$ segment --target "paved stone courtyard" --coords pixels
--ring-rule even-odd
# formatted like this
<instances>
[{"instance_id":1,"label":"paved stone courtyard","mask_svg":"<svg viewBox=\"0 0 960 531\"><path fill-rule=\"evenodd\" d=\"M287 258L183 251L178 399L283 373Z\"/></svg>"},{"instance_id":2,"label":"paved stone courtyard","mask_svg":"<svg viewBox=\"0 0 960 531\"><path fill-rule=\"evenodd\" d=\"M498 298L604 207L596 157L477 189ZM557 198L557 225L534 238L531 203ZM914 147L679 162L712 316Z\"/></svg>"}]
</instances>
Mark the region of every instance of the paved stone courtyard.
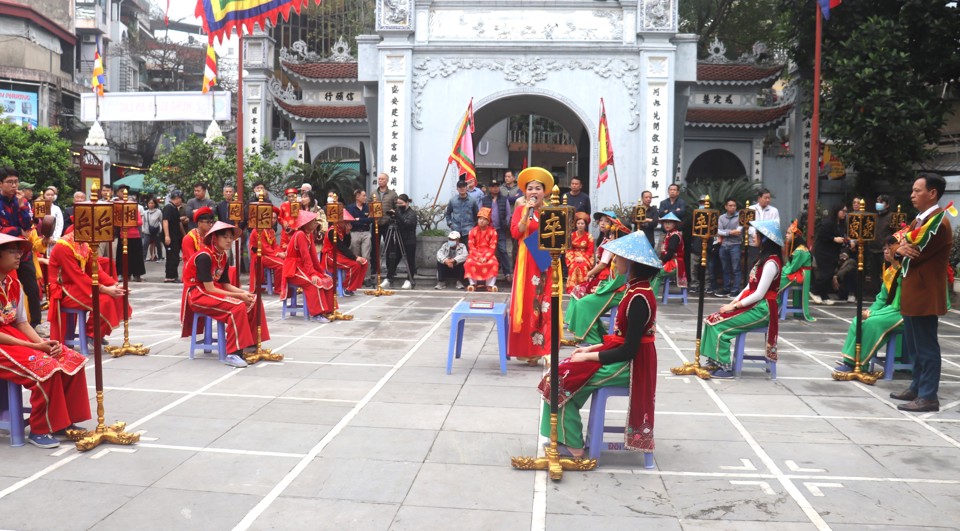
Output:
<instances>
[{"instance_id":1,"label":"paved stone courtyard","mask_svg":"<svg viewBox=\"0 0 960 531\"><path fill-rule=\"evenodd\" d=\"M606 451L595 472L567 472L561 482L550 482L545 473L512 470L509 457L537 453L540 402L535 387L542 370L511 361L506 376L499 374L496 333L490 321L468 322L462 358L445 374L451 309L464 298L505 301L507 296L424 290L377 298L360 295L341 302L356 320L324 324L279 319L280 301L267 296L272 348L286 355L282 363L263 362L245 369L231 369L211 357L188 360L186 339L179 338L180 285L133 284L131 338L153 348L149 357L104 358L106 422L127 421L129 431L142 432L141 443L131 447L105 445L84 454L67 445L55 450L10 446L5 431L0 437L0 528L21 530L94 529L467 529L485 530L644 529L721 529L738 530L958 528L960 513L960 315L954 310L940 325L944 359L940 413L916 415L900 413L886 395L905 386L906 373L875 386L831 381L830 374L854 306L840 305L814 310L816 324L792 320L782 324L778 380L772 382L759 365L747 363L741 380L707 381L670 375L669 368L693 357L696 305L670 304L659 308L656 469L644 470L640 455ZM625 418L625 400L619 397L608 404L608 422ZM747 351L760 352L761 335L751 335ZM720 299L708 299L707 312L720 307ZM147 265L155 280L161 266ZM116 331L111 344L122 341L122 331Z\"/></svg>"}]
</instances>

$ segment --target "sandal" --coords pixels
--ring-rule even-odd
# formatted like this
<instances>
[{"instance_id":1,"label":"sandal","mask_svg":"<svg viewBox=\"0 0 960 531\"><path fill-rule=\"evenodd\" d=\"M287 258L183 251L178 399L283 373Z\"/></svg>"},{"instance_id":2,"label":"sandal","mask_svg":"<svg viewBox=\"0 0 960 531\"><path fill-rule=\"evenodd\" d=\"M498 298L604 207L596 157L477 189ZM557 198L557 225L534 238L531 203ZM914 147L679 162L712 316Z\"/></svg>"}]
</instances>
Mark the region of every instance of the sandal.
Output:
<instances>
[{"instance_id":1,"label":"sandal","mask_svg":"<svg viewBox=\"0 0 960 531\"><path fill-rule=\"evenodd\" d=\"M475 286L473 285L468 285L466 289L467 292L475 292Z\"/></svg>"}]
</instances>

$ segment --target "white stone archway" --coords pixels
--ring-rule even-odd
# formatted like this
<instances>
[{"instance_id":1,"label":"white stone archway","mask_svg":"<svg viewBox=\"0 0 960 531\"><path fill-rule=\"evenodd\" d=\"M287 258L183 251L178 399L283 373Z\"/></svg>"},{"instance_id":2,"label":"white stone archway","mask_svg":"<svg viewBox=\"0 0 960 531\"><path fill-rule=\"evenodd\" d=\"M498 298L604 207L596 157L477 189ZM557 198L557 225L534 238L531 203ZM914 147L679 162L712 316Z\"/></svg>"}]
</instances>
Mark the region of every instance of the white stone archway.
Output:
<instances>
[{"instance_id":1,"label":"white stone archway","mask_svg":"<svg viewBox=\"0 0 960 531\"><path fill-rule=\"evenodd\" d=\"M604 101L623 203L635 202L644 188L664 189L675 180L677 131L682 130L685 96L677 95L678 85L688 86L696 80L695 37L677 34L677 0L633 0L599 4L593 0L470 5L458 0L378 0L377 35L358 37L359 80L363 85L377 171L396 177L396 188L416 199L435 194L461 119L471 98L478 123L491 110L512 108L518 114L544 114L569 129L580 130L589 141L588 149L578 149L580 175L589 181L592 204L606 206L617 202L616 188L611 181L596 189L598 164L597 137L601 97ZM511 107L511 101L529 103L530 109ZM453 180L448 173L447 193L453 193ZM479 142L483 131L475 131L474 142ZM552 110L561 114L559 121L548 113Z\"/></svg>"}]
</instances>

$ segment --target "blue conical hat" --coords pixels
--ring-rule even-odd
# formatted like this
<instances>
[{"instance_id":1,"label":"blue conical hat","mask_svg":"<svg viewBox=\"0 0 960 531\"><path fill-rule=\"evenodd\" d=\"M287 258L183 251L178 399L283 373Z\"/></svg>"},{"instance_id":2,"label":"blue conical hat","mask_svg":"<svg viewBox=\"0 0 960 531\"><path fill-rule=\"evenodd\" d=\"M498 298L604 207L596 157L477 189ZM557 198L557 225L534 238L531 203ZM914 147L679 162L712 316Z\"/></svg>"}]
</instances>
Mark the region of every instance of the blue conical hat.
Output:
<instances>
[{"instance_id":1,"label":"blue conical hat","mask_svg":"<svg viewBox=\"0 0 960 531\"><path fill-rule=\"evenodd\" d=\"M784 245L784 237L779 222L772 220L755 221L750 221L750 225L763 235L781 247Z\"/></svg>"},{"instance_id":2,"label":"blue conical hat","mask_svg":"<svg viewBox=\"0 0 960 531\"><path fill-rule=\"evenodd\" d=\"M659 218L659 220L661 223L665 221L671 221L679 223L681 220L672 212L671 212L666 215Z\"/></svg>"},{"instance_id":3,"label":"blue conical hat","mask_svg":"<svg viewBox=\"0 0 960 531\"><path fill-rule=\"evenodd\" d=\"M601 248L613 254L641 264L661 269L663 266L657 254L654 250L645 234L641 230L603 244Z\"/></svg>"}]
</instances>

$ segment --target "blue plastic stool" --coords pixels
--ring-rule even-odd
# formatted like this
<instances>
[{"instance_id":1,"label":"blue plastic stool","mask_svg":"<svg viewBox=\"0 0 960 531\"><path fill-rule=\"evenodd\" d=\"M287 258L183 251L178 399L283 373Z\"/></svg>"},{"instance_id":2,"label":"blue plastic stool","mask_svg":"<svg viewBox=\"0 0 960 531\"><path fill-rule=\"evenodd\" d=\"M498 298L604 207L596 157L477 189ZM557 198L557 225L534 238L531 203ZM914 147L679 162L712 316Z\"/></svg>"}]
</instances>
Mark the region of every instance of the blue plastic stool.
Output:
<instances>
[{"instance_id":1,"label":"blue plastic stool","mask_svg":"<svg viewBox=\"0 0 960 531\"><path fill-rule=\"evenodd\" d=\"M908 363L897 363L896 358L898 346L902 341L903 331L899 330L891 333L886 344L885 355L883 359L884 373L883 380L893 380L894 370L914 370L914 364L912 360ZM873 371L875 364L879 361L875 355L871 360L871 371Z\"/></svg>"},{"instance_id":2,"label":"blue plastic stool","mask_svg":"<svg viewBox=\"0 0 960 531\"><path fill-rule=\"evenodd\" d=\"M665 277L663 287L662 304L666 305L670 299L682 299L683 305L687 305L688 301L688 292L687 288L680 288L681 290L680 294L670 294L670 287L671 281L670 277Z\"/></svg>"},{"instance_id":3,"label":"blue plastic stool","mask_svg":"<svg viewBox=\"0 0 960 531\"><path fill-rule=\"evenodd\" d=\"M309 320L310 317L306 307L305 295L302 302L298 302L298 295L300 291L295 285L288 285L288 291L290 292L287 298L283 300L282 307L282 312L281 319L286 320L288 312L292 317L299 313L303 315L304 320Z\"/></svg>"},{"instance_id":4,"label":"blue plastic stool","mask_svg":"<svg viewBox=\"0 0 960 531\"><path fill-rule=\"evenodd\" d=\"M790 306L790 298L791 292L795 290L800 292L802 295L803 285L791 285L786 288L780 293L779 308L779 320L786 320L789 314L799 314L803 315L803 302L801 301L799 306Z\"/></svg>"},{"instance_id":5,"label":"blue plastic stool","mask_svg":"<svg viewBox=\"0 0 960 531\"><path fill-rule=\"evenodd\" d=\"M602 387L594 391L591 397L591 403L587 431L586 445L589 459L599 459L604 448L611 450L623 450L624 442L604 443L603 439L604 433L624 433L624 427L610 426L605 426L605 414L606 402L609 397L620 396L629 396L629 388L625 387L616 386L612 387ZM653 452L644 452L644 469L654 469Z\"/></svg>"},{"instance_id":6,"label":"blue plastic stool","mask_svg":"<svg viewBox=\"0 0 960 531\"><path fill-rule=\"evenodd\" d=\"M756 332L764 333L764 337L768 327L759 327L740 333L737 337L735 343L734 366L734 371L735 377L739 378L741 373L744 359L765 362L767 371L771 374L771 379L776 381L776 362L768 360L765 355L745 355L745 348L746 334Z\"/></svg>"},{"instance_id":7,"label":"blue plastic stool","mask_svg":"<svg viewBox=\"0 0 960 531\"><path fill-rule=\"evenodd\" d=\"M274 279L273 270L268 268L264 268L264 281L261 285L261 288L265 290L266 294L272 295L276 293L273 291Z\"/></svg>"},{"instance_id":8,"label":"blue plastic stool","mask_svg":"<svg viewBox=\"0 0 960 531\"><path fill-rule=\"evenodd\" d=\"M24 413L29 413L30 409L24 409L22 402L22 387L18 384L5 380L6 388L6 393L0 393L0 429L4 429L10 431L11 446L16 447L23 446L25 442L25 430Z\"/></svg>"},{"instance_id":9,"label":"blue plastic stool","mask_svg":"<svg viewBox=\"0 0 960 531\"><path fill-rule=\"evenodd\" d=\"M608 335L614 334L616 317L617 316L618 304L609 308L609 311L605 314L609 319L607 327L607 331ZM600 316L603 317L604 315Z\"/></svg>"},{"instance_id":10,"label":"blue plastic stool","mask_svg":"<svg viewBox=\"0 0 960 531\"><path fill-rule=\"evenodd\" d=\"M223 322L217 322L217 338L212 337L213 320L212 317L196 312L193 315L189 358L194 360L194 355L197 350L202 350L206 353L211 353L215 347L218 351L218 358L222 363L226 358L227 354L226 349L226 341L225 326ZM198 322L201 318L205 319L204 334L203 341L197 342L197 334Z\"/></svg>"},{"instance_id":11,"label":"blue plastic stool","mask_svg":"<svg viewBox=\"0 0 960 531\"><path fill-rule=\"evenodd\" d=\"M85 310L65 308L61 305L60 309L67 316L66 323L65 338L63 343L69 347L80 352L84 356L89 357L85 332L85 328L88 312Z\"/></svg>"},{"instance_id":12,"label":"blue plastic stool","mask_svg":"<svg viewBox=\"0 0 960 531\"><path fill-rule=\"evenodd\" d=\"M461 356L465 320L470 319L493 319L497 328L501 374L506 374L507 369L506 362L509 357L507 353L507 317L506 304L500 303L494 304L493 309L470 308L470 301L462 301L454 308L451 318L451 329L448 350L446 373L451 374L454 355L458 360Z\"/></svg>"},{"instance_id":13,"label":"blue plastic stool","mask_svg":"<svg viewBox=\"0 0 960 531\"><path fill-rule=\"evenodd\" d=\"M343 286L344 285L345 273L343 269L337 269L337 276L338 279L337 284L337 293L338 297L345 297Z\"/></svg>"}]
</instances>

